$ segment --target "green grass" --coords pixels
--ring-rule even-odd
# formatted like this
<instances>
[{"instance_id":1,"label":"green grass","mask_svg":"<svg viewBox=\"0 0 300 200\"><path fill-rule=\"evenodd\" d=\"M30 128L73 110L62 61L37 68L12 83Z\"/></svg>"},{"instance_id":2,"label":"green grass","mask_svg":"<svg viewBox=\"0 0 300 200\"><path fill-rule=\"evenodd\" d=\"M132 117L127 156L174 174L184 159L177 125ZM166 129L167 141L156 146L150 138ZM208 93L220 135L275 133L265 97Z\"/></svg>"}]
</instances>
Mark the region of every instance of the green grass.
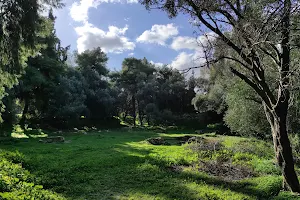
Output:
<instances>
[{"instance_id":1,"label":"green grass","mask_svg":"<svg viewBox=\"0 0 300 200\"><path fill-rule=\"evenodd\" d=\"M38 192L56 195L53 191L68 199L133 199L140 200L161 199L166 200L181 199L185 200L194 199L269 199L278 194L281 186L281 178L275 173L273 168L269 169L263 165L257 170L261 173L259 177L237 181L225 181L195 170L191 165L197 161L197 154L188 149L186 145L179 145L176 141L176 137L187 135L182 133L164 134L144 131L120 132L122 131L100 132L94 131L86 135L82 134L65 133L64 136L67 142L63 144L48 144L38 143L38 139L32 138L14 140L10 139L0 142L0 149L5 150L2 154L2 162L6 161L6 165L17 165L26 169L29 177L23 181L43 185L45 191L40 188ZM248 139L234 137L216 136L208 138L222 141L226 148L233 148L240 142ZM249 161L250 165L256 161L256 165L269 162L273 158L267 157L262 157L256 152L252 152ZM171 145L150 145L144 140L151 137L164 137ZM181 168L180 172L172 169L177 166ZM20 152L17 156L6 152ZM280 193L282 197L289 195L289 193ZM264 151L269 151L267 146ZM246 159L242 157L236 160ZM44 199L36 197L35 199Z\"/></svg>"}]
</instances>

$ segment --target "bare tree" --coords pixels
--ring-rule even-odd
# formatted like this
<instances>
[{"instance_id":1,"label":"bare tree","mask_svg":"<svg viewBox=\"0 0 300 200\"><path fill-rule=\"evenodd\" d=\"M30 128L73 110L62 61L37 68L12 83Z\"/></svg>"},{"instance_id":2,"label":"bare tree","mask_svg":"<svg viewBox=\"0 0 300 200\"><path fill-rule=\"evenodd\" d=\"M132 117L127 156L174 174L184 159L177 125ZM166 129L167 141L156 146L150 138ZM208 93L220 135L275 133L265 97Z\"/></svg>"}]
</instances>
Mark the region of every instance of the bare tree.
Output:
<instances>
[{"instance_id":1,"label":"bare tree","mask_svg":"<svg viewBox=\"0 0 300 200\"><path fill-rule=\"evenodd\" d=\"M190 15L192 19L199 22L198 25L199 30L208 29L214 33L223 44L230 48L232 52L207 57L208 53L207 49L204 51L207 61L206 65L224 59L237 64L230 66L231 72L240 78L253 88L260 97L265 110L265 113L271 127L276 159L281 170L284 180L284 186L294 192L300 192L299 182L294 167L294 162L287 130L287 119L289 102L291 94L292 76L294 71L291 58L292 54L298 47L297 26L299 11L299 1L293 0L141 0L141 3L145 5L147 9L156 8L162 9L168 13L169 17L176 17L178 13ZM276 83L271 83L267 82L266 73L267 68L273 68L276 73ZM273 63L269 64L270 59ZM220 44L219 41L214 44Z\"/></svg>"}]
</instances>

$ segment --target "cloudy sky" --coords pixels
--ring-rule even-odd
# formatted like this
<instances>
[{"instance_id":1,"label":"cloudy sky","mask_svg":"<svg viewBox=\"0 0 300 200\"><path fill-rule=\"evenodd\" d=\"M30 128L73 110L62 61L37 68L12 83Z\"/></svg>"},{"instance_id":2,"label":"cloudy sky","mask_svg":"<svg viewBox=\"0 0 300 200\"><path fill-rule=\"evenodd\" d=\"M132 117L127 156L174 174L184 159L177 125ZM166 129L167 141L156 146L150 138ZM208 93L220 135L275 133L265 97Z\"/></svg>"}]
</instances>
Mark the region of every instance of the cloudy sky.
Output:
<instances>
[{"instance_id":1,"label":"cloudy sky","mask_svg":"<svg viewBox=\"0 0 300 200\"><path fill-rule=\"evenodd\" d=\"M166 13L158 10L147 11L144 7L138 3L138 0L63 0L66 5L63 9L54 12L57 17L56 26L58 36L61 40L63 45L71 45L71 50L78 50L79 53L85 50L94 48L100 46L109 56L108 68L117 70L121 69L121 65L124 58L129 57L143 58L144 57L158 65L168 64L172 67L179 69L183 69L195 66L200 62L198 59L202 53L197 43L195 34L193 33L195 29L192 25L188 16L179 16L174 19L169 19Z\"/></svg>"}]
</instances>

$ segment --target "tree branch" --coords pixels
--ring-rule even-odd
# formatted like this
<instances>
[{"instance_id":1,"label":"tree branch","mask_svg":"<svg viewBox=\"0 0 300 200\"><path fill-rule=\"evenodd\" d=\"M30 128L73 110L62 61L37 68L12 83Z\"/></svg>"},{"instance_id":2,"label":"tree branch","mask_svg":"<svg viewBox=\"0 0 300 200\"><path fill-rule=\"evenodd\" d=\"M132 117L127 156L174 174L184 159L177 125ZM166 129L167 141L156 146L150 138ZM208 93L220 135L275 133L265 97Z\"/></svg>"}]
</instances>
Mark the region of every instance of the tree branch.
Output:
<instances>
[{"instance_id":1,"label":"tree branch","mask_svg":"<svg viewBox=\"0 0 300 200\"><path fill-rule=\"evenodd\" d=\"M230 7L234 12L240 19L243 19L243 17L240 11L238 10L240 6L237 6L238 9L236 9L232 3L228 0L225 0L225 1ZM237 5L240 5L238 0Z\"/></svg>"},{"instance_id":2,"label":"tree branch","mask_svg":"<svg viewBox=\"0 0 300 200\"><path fill-rule=\"evenodd\" d=\"M235 69L231 67L230 68L231 72L247 83L250 87L252 87L262 99L265 102L269 108L272 108L272 103L268 97L264 92L264 91L260 89L260 88L255 82L250 79L245 75Z\"/></svg>"}]
</instances>

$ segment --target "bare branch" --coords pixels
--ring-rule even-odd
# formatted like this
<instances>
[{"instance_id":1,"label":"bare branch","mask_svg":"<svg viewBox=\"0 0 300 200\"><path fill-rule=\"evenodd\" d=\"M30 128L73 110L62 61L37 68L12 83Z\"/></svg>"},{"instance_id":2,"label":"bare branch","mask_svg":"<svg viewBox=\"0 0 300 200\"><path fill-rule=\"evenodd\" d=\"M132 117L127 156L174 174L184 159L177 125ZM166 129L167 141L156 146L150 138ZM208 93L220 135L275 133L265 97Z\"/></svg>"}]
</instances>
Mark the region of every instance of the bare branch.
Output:
<instances>
[{"instance_id":1,"label":"bare branch","mask_svg":"<svg viewBox=\"0 0 300 200\"><path fill-rule=\"evenodd\" d=\"M240 8L240 4L239 3L241 2L237 1L238 6L237 4L238 9L236 9L232 3L228 0L225 0L225 1L230 7L234 12L240 19L243 19L243 16L241 15Z\"/></svg>"}]
</instances>

